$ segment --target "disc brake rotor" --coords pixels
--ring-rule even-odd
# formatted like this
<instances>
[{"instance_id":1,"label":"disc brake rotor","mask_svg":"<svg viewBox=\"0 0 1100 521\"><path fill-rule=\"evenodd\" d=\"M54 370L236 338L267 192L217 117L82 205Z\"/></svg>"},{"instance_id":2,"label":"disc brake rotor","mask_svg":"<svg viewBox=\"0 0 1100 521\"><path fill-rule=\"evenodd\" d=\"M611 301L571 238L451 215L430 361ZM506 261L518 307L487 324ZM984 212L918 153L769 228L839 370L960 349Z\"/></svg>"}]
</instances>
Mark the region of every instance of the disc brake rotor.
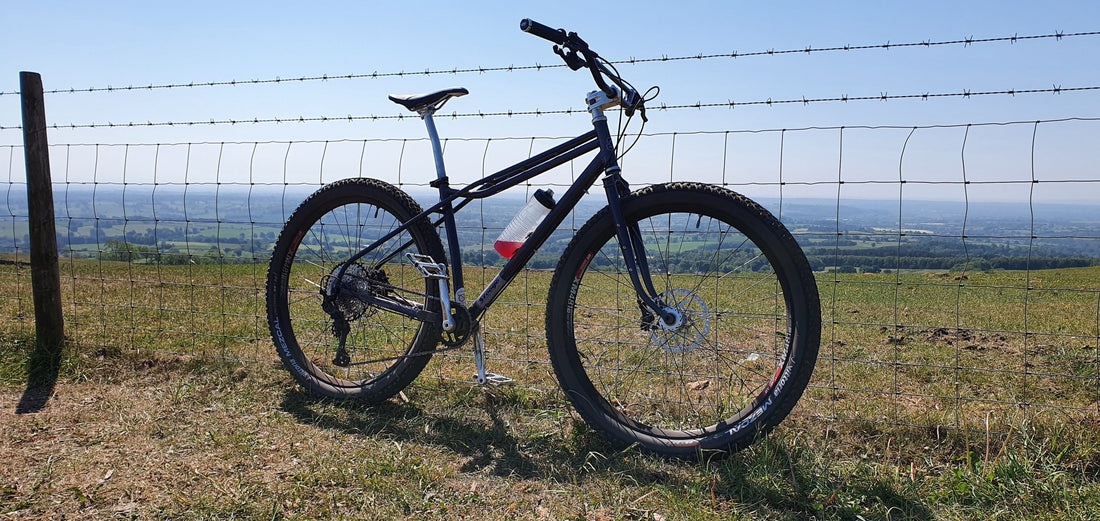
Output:
<instances>
[{"instance_id":1,"label":"disc brake rotor","mask_svg":"<svg viewBox=\"0 0 1100 521\"><path fill-rule=\"evenodd\" d=\"M681 354L693 351L704 344L711 327L711 313L705 302L695 292L685 289L671 289L661 294L661 299L678 317L674 324L669 325L659 318L648 328L651 340L654 344L668 352L676 354Z\"/></svg>"}]
</instances>

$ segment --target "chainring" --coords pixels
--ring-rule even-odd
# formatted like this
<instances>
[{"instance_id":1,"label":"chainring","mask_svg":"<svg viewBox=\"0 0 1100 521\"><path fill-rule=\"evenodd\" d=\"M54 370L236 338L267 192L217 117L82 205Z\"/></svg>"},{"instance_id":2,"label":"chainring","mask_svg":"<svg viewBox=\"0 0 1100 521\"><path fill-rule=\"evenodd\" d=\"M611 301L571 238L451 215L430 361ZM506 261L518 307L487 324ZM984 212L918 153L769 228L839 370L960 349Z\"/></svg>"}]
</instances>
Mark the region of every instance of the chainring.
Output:
<instances>
[{"instance_id":1,"label":"chainring","mask_svg":"<svg viewBox=\"0 0 1100 521\"><path fill-rule=\"evenodd\" d=\"M445 331L441 331L441 343L448 348L458 347L466 343L469 339L473 331L473 326L471 317L467 309L463 306L456 303L451 303L452 317L455 324L454 330L449 332Z\"/></svg>"}]
</instances>

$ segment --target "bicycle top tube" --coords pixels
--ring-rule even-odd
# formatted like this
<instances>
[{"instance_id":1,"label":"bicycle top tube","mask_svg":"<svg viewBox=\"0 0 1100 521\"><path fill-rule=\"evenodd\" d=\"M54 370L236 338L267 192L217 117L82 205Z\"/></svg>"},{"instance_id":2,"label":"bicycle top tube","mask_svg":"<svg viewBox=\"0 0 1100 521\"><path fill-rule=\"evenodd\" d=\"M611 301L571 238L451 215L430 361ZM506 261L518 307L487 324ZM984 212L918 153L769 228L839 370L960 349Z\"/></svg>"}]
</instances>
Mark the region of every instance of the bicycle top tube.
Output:
<instances>
[{"instance_id":1,"label":"bicycle top tube","mask_svg":"<svg viewBox=\"0 0 1100 521\"><path fill-rule=\"evenodd\" d=\"M410 223L417 222L431 214L443 212L448 213L456 212L473 200L489 197L522 183L601 147L597 130L593 130L530 158L503 169L495 173L473 182L459 190L452 190L445 196L441 196L440 201L431 206L380 238L348 259L337 275L342 276L347 267L356 262L379 245L385 243L405 231ZM449 210L444 208L459 198L465 198L457 207ZM600 161L599 155L593 162Z\"/></svg>"},{"instance_id":2,"label":"bicycle top tube","mask_svg":"<svg viewBox=\"0 0 1100 521\"><path fill-rule=\"evenodd\" d=\"M452 96L462 95L468 92L465 88L454 88L425 95L417 95L415 99L435 99L437 104L430 106L417 105L426 124L431 141L437 169L437 180L430 185L440 190L440 201L422 212L350 258L339 271L337 275L342 276L349 265L357 261L374 248L398 235L406 229L408 222L416 222L432 213L442 213L449 243L457 235L452 215L474 200L490 197L522 183L597 149L602 150L589 166L608 173L618 172L615 150L602 110L618 102L617 98L613 99L598 91L590 93L586 99L592 118L593 130L469 184L458 190L450 188L442 156L442 148L432 117L435 111ZM456 258L461 254L456 244L451 250L452 260L451 264L456 272L456 279L461 280L461 263ZM455 208L452 203L459 198L465 198ZM594 182L594 177L588 186L584 187L585 192ZM532 241L538 248L542 241ZM578 178L573 187L582 181Z\"/></svg>"}]
</instances>

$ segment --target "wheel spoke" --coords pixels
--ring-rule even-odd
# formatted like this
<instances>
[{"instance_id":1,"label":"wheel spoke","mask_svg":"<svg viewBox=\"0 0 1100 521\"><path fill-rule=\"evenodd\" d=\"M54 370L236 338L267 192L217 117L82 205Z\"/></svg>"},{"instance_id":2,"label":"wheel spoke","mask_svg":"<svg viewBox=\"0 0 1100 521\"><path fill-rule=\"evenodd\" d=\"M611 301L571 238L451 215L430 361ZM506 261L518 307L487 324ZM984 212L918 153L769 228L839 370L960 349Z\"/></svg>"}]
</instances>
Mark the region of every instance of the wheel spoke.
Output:
<instances>
[{"instance_id":1,"label":"wheel spoke","mask_svg":"<svg viewBox=\"0 0 1100 521\"><path fill-rule=\"evenodd\" d=\"M639 306L634 286L625 267L609 212L599 214L575 236L569 250L579 250L558 267L548 307L547 327L566 326L549 334L552 359L567 395L588 420L608 423L601 430L654 451L682 455L682 443L670 444L660 440L698 440L711 435L723 435L731 447L748 443L724 427L766 417L766 426L774 426L789 409L763 416L759 399L773 387L781 370L793 361L792 349L811 359L816 353L820 325L816 286L801 251L780 224L759 207L731 193L699 185L659 185L645 189L623 202L623 214L642 240L660 302L670 310L666 321ZM797 382L784 384L782 400L793 403L807 383L810 372L802 363ZM802 335L800 344L793 343L787 326L796 320ZM814 293L790 296L783 293L796 283ZM765 251L777 243L771 237L782 237L780 251Z\"/></svg>"},{"instance_id":2,"label":"wheel spoke","mask_svg":"<svg viewBox=\"0 0 1100 521\"><path fill-rule=\"evenodd\" d=\"M276 245L268 280L269 318L277 348L282 343L288 347L276 349L298 381L315 392L328 396L376 401L393 395L417 375L429 356L405 356L417 353L430 354L438 340L438 330L406 315L373 305L367 295L419 310L438 305L437 285L430 284L410 267L399 254L405 250L442 257L438 235L427 220L406 227L394 237L374 247L353 264L346 260L403 225L404 220L420 213L419 206L400 190L375 180L351 179L328 185L309 197L291 216ZM351 331L339 356L337 330Z\"/></svg>"}]
</instances>

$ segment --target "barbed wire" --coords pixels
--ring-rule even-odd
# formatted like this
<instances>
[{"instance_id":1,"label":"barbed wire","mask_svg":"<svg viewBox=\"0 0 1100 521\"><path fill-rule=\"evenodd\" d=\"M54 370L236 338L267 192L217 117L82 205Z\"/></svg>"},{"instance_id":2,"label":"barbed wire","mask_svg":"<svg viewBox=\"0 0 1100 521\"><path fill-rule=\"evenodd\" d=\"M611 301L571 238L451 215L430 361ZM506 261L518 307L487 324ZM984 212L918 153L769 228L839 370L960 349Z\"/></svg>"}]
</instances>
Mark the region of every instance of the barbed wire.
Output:
<instances>
[{"instance_id":1,"label":"barbed wire","mask_svg":"<svg viewBox=\"0 0 1100 521\"><path fill-rule=\"evenodd\" d=\"M843 96L827 98L809 98L774 100L770 98L762 101L737 102L730 100L724 103L702 103L674 105L663 105L648 108L652 110L663 110L693 108L728 108L732 109L739 106L797 104L807 105L813 103L839 102L878 101L913 99L927 100L941 98L966 98L984 96L1028 94L1048 93L1059 94L1066 92L1079 92L1100 90L1100 86L1075 87L1065 88L1057 85L1050 88L1038 89L1016 89L985 91L975 91L965 90L960 92L908 94L894 95L886 93L868 96Z\"/></svg>"},{"instance_id":2,"label":"barbed wire","mask_svg":"<svg viewBox=\"0 0 1100 521\"><path fill-rule=\"evenodd\" d=\"M638 136L647 138L671 136L724 135L782 133L817 131L858 130L915 130L996 127L1074 122L1100 122L1100 117L1065 117L1049 119L1015 120L915 125L820 125L796 127L774 127L743 129L644 132ZM428 136L414 137L311 139L230 140L153 142L53 142L50 147L142 147L211 145L215 146L238 145L289 145L355 143L404 143L429 141ZM440 137L444 142L528 141L545 140L556 141L572 139L575 135L524 135L520 136L460 136ZM23 144L0 144L0 149L22 148Z\"/></svg>"},{"instance_id":3,"label":"barbed wire","mask_svg":"<svg viewBox=\"0 0 1100 521\"><path fill-rule=\"evenodd\" d=\"M751 101L699 102L688 104L662 104L646 108L651 110L666 111L670 110L727 108L800 104L805 105L824 103L905 100L926 100L956 98L968 99L975 97L1028 95L1033 94L1058 94L1076 92L1099 91L1100 86L1066 87L1055 85L1049 88L1033 89L1016 89L981 91L964 90L959 92L950 92L907 94L895 94L881 93L877 95L827 97L755 100ZM415 115L398 114L390 115L349 115L343 116L279 117L180 121L108 123L75 123L46 125L51 129L81 129L114 128L214 126L229 125L337 122L352 122L420 119ZM554 110L531 110L485 111L443 114L436 117L456 119L461 118L514 117L583 114L585 109L567 108ZM0 126L0 130L21 130L21 126Z\"/></svg>"},{"instance_id":4,"label":"barbed wire","mask_svg":"<svg viewBox=\"0 0 1100 521\"><path fill-rule=\"evenodd\" d=\"M148 90L254 85L338 80L373 79L414 76L451 75L476 73L478 74L565 68L565 64L544 65L536 63L531 65L431 69L426 67L423 71L401 71L339 74L335 75L326 74L285 78L280 77L248 80L222 80L199 82L151 84L146 85L108 86L80 88L75 87L47 90L44 94L63 94L109 92L125 92ZM998 43L1050 39L1060 41L1066 38L1094 36L1100 35L1100 31L1066 33L1060 31L1052 33L1035 35L978 38L970 37L951 40L892 43L833 46L759 50L750 52L700 53L693 55L667 56L644 58L632 58L610 61L616 65L629 65L650 63L774 56L872 50L883 50L907 48L925 48L960 45L965 47L986 43ZM0 91L0 96L21 94L19 91Z\"/></svg>"}]
</instances>

